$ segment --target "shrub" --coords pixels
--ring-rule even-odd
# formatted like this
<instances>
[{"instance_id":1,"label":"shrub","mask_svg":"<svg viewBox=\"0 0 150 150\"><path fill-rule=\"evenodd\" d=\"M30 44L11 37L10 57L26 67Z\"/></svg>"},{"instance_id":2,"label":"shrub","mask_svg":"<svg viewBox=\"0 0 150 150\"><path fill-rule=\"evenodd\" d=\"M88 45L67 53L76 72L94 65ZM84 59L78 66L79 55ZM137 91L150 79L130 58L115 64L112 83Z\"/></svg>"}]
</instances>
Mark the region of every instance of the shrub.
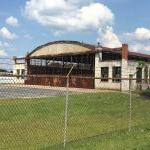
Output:
<instances>
[{"instance_id":1,"label":"shrub","mask_svg":"<svg viewBox=\"0 0 150 150\"><path fill-rule=\"evenodd\" d=\"M150 89L146 89L148 90L145 90L141 92L141 96L143 96L147 98L150 98Z\"/></svg>"}]
</instances>

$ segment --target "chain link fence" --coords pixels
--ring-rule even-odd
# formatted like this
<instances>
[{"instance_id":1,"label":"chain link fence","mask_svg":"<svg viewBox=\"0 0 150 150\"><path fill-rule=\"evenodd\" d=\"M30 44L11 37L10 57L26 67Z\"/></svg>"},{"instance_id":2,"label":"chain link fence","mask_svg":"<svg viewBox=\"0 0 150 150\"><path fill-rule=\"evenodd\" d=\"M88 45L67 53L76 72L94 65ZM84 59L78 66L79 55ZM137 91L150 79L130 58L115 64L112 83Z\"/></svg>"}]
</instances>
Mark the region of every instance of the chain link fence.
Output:
<instances>
[{"instance_id":1,"label":"chain link fence","mask_svg":"<svg viewBox=\"0 0 150 150\"><path fill-rule=\"evenodd\" d=\"M149 137L150 133L150 98L142 92L149 88L149 81L146 85L145 83L135 84L137 79L129 78L131 79L108 79L117 81L118 88L111 90L108 86L113 87L115 83L111 82L106 84L106 80L99 78L92 78L93 81L97 80L97 82L101 83L101 88L91 89L69 87L71 78L69 75L65 77L58 76L64 80L64 87L51 86L52 78L57 78L54 76L42 76L38 75L34 76L18 75L13 75L10 68L9 72L2 73L0 76L0 149L18 150L59 150L64 149L71 150L84 149L88 150L95 149L97 150L102 149L145 149L150 147L150 141ZM123 81L127 88L128 86L128 90L121 91L121 84ZM35 85L25 81L29 79L36 80ZM50 84L46 85L42 85L41 83L45 84L44 79ZM53 82L57 82L54 79Z\"/></svg>"}]
</instances>

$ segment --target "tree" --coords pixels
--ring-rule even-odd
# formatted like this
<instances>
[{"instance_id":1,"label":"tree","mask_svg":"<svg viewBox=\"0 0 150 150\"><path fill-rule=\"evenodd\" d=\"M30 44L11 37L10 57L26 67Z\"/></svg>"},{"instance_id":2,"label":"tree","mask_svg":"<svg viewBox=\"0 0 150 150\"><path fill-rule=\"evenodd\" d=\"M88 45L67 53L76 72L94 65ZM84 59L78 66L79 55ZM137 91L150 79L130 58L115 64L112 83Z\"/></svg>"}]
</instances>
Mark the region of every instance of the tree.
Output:
<instances>
[{"instance_id":1,"label":"tree","mask_svg":"<svg viewBox=\"0 0 150 150\"><path fill-rule=\"evenodd\" d=\"M8 71L4 69L0 69L0 72L8 72Z\"/></svg>"}]
</instances>

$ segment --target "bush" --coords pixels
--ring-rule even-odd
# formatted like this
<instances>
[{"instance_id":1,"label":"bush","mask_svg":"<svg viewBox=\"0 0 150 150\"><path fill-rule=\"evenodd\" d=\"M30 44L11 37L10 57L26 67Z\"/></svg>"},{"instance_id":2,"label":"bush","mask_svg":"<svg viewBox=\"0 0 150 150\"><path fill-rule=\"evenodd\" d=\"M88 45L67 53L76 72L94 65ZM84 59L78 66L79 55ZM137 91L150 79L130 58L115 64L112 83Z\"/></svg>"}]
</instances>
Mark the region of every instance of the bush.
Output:
<instances>
[{"instance_id":1,"label":"bush","mask_svg":"<svg viewBox=\"0 0 150 150\"><path fill-rule=\"evenodd\" d=\"M150 89L146 89L148 90L145 90L141 92L141 96L143 96L147 98L150 98Z\"/></svg>"}]
</instances>

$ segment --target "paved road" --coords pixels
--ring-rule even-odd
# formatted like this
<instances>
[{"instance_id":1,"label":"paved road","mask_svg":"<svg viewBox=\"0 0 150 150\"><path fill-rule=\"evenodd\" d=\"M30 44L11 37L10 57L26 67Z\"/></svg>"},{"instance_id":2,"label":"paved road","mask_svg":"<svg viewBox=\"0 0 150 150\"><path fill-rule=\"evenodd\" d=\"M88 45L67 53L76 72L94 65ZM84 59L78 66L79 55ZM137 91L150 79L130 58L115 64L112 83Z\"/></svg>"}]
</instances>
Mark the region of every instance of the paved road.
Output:
<instances>
[{"instance_id":1,"label":"paved road","mask_svg":"<svg viewBox=\"0 0 150 150\"><path fill-rule=\"evenodd\" d=\"M43 97L58 96L65 96L65 91L60 91L59 89L53 90L49 88L50 89L46 88L48 89L33 87L25 87L21 86L23 87L16 86L6 85L0 84L0 99L21 98L38 98Z\"/></svg>"}]
</instances>

